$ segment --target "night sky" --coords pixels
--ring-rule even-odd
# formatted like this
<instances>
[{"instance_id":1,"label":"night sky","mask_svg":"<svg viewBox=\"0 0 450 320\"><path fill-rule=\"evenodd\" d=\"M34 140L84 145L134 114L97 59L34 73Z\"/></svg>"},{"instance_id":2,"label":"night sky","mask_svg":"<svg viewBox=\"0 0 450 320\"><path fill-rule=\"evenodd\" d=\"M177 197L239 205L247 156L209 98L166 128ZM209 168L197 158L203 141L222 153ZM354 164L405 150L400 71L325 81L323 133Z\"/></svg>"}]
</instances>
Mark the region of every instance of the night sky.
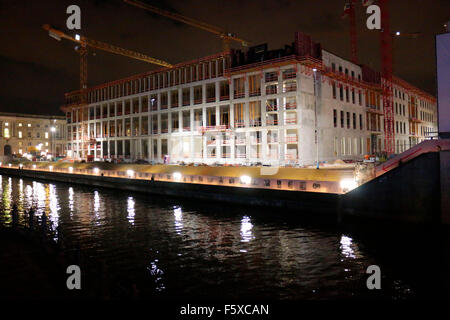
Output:
<instances>
[{"instance_id":1,"label":"night sky","mask_svg":"<svg viewBox=\"0 0 450 320\"><path fill-rule=\"evenodd\" d=\"M74 50L75 44L66 40L59 42L50 37L40 26L47 23L69 34L75 33L66 29L66 7L74 3L81 7L81 34L91 38L143 53L173 63L187 61L219 52L222 48L220 40L213 34L151 14L117 0L41 0L0 0L0 111L42 114L61 114L59 108L63 101L64 92L79 89L79 56ZM341 18L345 0L170 0L148 1L152 4L219 26L251 41L253 45L267 42L270 49L277 49L294 41L294 31L301 31L311 35L316 42L321 42L324 49L346 58L350 58L349 21ZM406 32L422 32L417 38L396 38L394 44L394 74L430 93L435 94L435 60L434 35L443 32L443 24L450 19L450 0L391 0L391 29ZM92 49L88 59L88 77L90 86L159 68L146 63ZM358 1L357 14L360 62L377 69L380 65L379 38L377 31L369 31L365 26L366 15Z\"/></svg>"}]
</instances>

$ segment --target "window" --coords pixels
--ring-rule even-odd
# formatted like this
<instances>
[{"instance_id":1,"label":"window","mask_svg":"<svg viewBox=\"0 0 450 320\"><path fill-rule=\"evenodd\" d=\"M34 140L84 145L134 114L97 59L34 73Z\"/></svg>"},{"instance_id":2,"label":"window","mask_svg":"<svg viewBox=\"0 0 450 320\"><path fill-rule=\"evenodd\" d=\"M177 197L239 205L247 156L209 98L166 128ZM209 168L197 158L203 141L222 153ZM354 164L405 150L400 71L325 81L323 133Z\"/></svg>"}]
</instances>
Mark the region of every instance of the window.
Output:
<instances>
[{"instance_id":1,"label":"window","mask_svg":"<svg viewBox=\"0 0 450 320\"><path fill-rule=\"evenodd\" d=\"M333 115L334 127L337 127L337 111L335 108L333 111Z\"/></svg>"},{"instance_id":2,"label":"window","mask_svg":"<svg viewBox=\"0 0 450 320\"><path fill-rule=\"evenodd\" d=\"M341 128L344 128L344 111L340 111Z\"/></svg>"},{"instance_id":3,"label":"window","mask_svg":"<svg viewBox=\"0 0 450 320\"><path fill-rule=\"evenodd\" d=\"M4 136L5 138L9 138L10 137L9 128L4 128ZM6 126L6 123L5 124Z\"/></svg>"},{"instance_id":4,"label":"window","mask_svg":"<svg viewBox=\"0 0 450 320\"><path fill-rule=\"evenodd\" d=\"M30 127L31 127L31 123L28 123L27 126Z\"/></svg>"},{"instance_id":5,"label":"window","mask_svg":"<svg viewBox=\"0 0 450 320\"><path fill-rule=\"evenodd\" d=\"M18 137L21 138L22 138L22 131L19 131L18 133Z\"/></svg>"},{"instance_id":6,"label":"window","mask_svg":"<svg viewBox=\"0 0 450 320\"><path fill-rule=\"evenodd\" d=\"M356 129L356 115L357 114L353 113L353 129Z\"/></svg>"},{"instance_id":7,"label":"window","mask_svg":"<svg viewBox=\"0 0 450 320\"><path fill-rule=\"evenodd\" d=\"M22 123L19 123L18 126L21 127L22 127Z\"/></svg>"},{"instance_id":8,"label":"window","mask_svg":"<svg viewBox=\"0 0 450 320\"><path fill-rule=\"evenodd\" d=\"M346 113L347 119L347 127L349 130L350 126L350 112L348 112Z\"/></svg>"},{"instance_id":9,"label":"window","mask_svg":"<svg viewBox=\"0 0 450 320\"><path fill-rule=\"evenodd\" d=\"M332 93L333 99L336 99L336 85L333 81L332 88Z\"/></svg>"},{"instance_id":10,"label":"window","mask_svg":"<svg viewBox=\"0 0 450 320\"><path fill-rule=\"evenodd\" d=\"M362 114L360 114L359 117L359 122L360 130L363 130L363 125Z\"/></svg>"},{"instance_id":11,"label":"window","mask_svg":"<svg viewBox=\"0 0 450 320\"><path fill-rule=\"evenodd\" d=\"M342 102L344 98L343 97L344 93L343 95L343 88L342 84L339 88L340 92L340 99Z\"/></svg>"},{"instance_id":12,"label":"window","mask_svg":"<svg viewBox=\"0 0 450 320\"><path fill-rule=\"evenodd\" d=\"M48 132L45 132L45 139L48 139Z\"/></svg>"}]
</instances>

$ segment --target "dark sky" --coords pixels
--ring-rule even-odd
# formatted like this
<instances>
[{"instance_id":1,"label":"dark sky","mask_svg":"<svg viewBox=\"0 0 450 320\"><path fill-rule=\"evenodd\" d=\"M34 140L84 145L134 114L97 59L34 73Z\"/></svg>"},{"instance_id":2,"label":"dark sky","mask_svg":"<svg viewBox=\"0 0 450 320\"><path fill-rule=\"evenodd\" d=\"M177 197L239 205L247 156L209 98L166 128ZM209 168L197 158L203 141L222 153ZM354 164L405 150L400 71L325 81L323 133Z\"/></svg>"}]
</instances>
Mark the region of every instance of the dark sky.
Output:
<instances>
[{"instance_id":1,"label":"dark sky","mask_svg":"<svg viewBox=\"0 0 450 320\"><path fill-rule=\"evenodd\" d=\"M79 56L74 50L74 43L64 40L59 42L49 37L41 27L43 23L48 23L68 33L73 32L66 29L66 7L72 4L80 5L82 13L82 35L139 52L174 63L191 60L221 51L221 41L212 34L146 12L117 0L40 0L0 0L0 111L42 114L60 114L59 106L63 103L64 93L79 88ZM156 1L146 0L153 4L224 28L256 44L267 42L270 49L279 48L294 41L294 31L302 31L310 35L326 49L345 58L350 58L350 47L348 20L340 18L345 0L164 0ZM435 95L435 62L434 35L443 32L443 24L450 19L450 0L390 0L391 29L406 32L422 32L418 38L397 38L394 43L394 74ZM89 85L94 85L154 69L153 65L91 49L88 64ZM366 15L358 1L357 13L360 62L378 69L380 65L379 36L377 32L367 30L365 26Z\"/></svg>"}]
</instances>

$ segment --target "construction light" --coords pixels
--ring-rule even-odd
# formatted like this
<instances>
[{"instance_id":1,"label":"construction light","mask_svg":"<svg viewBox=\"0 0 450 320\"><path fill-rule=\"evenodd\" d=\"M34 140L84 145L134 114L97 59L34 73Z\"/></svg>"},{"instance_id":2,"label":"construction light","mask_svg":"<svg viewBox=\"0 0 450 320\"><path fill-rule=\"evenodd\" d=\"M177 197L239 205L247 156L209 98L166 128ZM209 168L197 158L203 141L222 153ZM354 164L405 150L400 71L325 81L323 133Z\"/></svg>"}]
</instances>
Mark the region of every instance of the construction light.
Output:
<instances>
[{"instance_id":1,"label":"construction light","mask_svg":"<svg viewBox=\"0 0 450 320\"><path fill-rule=\"evenodd\" d=\"M173 176L174 180L180 181L182 178L182 176L180 172L177 172L173 173Z\"/></svg>"},{"instance_id":2,"label":"construction light","mask_svg":"<svg viewBox=\"0 0 450 320\"><path fill-rule=\"evenodd\" d=\"M134 176L134 171L130 169L126 171L128 177L130 177L130 178Z\"/></svg>"},{"instance_id":3,"label":"construction light","mask_svg":"<svg viewBox=\"0 0 450 320\"><path fill-rule=\"evenodd\" d=\"M245 176L241 176L240 179L241 183L243 184L247 184L247 185L251 183L252 179L250 176L244 175Z\"/></svg>"},{"instance_id":4,"label":"construction light","mask_svg":"<svg viewBox=\"0 0 450 320\"><path fill-rule=\"evenodd\" d=\"M51 171L53 170L53 166L51 164L49 167L50 172Z\"/></svg>"},{"instance_id":5,"label":"construction light","mask_svg":"<svg viewBox=\"0 0 450 320\"><path fill-rule=\"evenodd\" d=\"M340 181L340 186L343 190L343 192L347 192L352 190L356 188L357 186L356 180L348 178L350 179L344 179Z\"/></svg>"},{"instance_id":6,"label":"construction light","mask_svg":"<svg viewBox=\"0 0 450 320\"><path fill-rule=\"evenodd\" d=\"M73 167L69 167L68 169L70 174L71 173L73 172Z\"/></svg>"},{"instance_id":7,"label":"construction light","mask_svg":"<svg viewBox=\"0 0 450 320\"><path fill-rule=\"evenodd\" d=\"M99 174L99 170L100 172L99 168L95 167L97 168L94 168L93 170L95 174Z\"/></svg>"}]
</instances>

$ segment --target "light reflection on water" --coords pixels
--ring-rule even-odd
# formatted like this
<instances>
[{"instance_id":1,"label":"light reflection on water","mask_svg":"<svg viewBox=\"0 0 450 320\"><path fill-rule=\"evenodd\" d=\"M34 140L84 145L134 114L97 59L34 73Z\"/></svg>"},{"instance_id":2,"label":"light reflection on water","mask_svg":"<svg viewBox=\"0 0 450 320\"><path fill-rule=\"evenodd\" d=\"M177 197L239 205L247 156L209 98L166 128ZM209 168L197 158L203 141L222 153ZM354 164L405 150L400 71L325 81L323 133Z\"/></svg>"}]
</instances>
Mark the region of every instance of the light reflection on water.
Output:
<instances>
[{"instance_id":1,"label":"light reflection on water","mask_svg":"<svg viewBox=\"0 0 450 320\"><path fill-rule=\"evenodd\" d=\"M355 239L346 234L322 231L297 225L287 225L277 220L265 220L242 209L209 206L207 210L191 204L187 207L174 200L167 200L149 195L118 191L40 182L0 176L1 210L8 212L13 198L21 212L35 206L38 216L45 212L55 228L59 225L66 241L76 242L87 255L103 262L111 272L125 276L138 285L141 291L148 294L167 294L179 297L184 296L258 297L275 298L339 298L352 297L366 281L365 268L374 262L374 258L367 255ZM11 222L7 213L0 218L3 225Z\"/></svg>"}]
</instances>

